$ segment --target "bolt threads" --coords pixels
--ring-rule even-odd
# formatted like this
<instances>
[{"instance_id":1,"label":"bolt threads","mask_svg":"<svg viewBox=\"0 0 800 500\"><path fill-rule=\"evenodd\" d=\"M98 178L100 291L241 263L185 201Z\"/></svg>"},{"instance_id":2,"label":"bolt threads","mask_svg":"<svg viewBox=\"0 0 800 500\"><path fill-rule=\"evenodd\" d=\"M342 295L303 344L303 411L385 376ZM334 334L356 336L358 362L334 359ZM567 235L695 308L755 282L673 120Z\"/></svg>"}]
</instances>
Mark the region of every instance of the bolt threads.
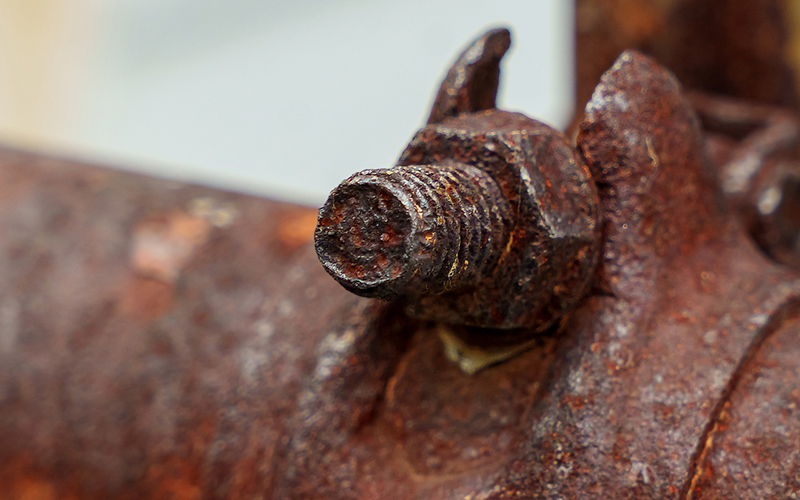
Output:
<instances>
[{"instance_id":1,"label":"bolt threads","mask_svg":"<svg viewBox=\"0 0 800 500\"><path fill-rule=\"evenodd\" d=\"M510 229L508 204L493 178L476 167L455 163L429 166L401 166L388 169L364 171L349 178L333 191L321 210L315 240L317 252L326 270L348 289L361 295L389 299L402 295L426 295L460 289L474 285L495 269L508 241Z\"/></svg>"}]
</instances>

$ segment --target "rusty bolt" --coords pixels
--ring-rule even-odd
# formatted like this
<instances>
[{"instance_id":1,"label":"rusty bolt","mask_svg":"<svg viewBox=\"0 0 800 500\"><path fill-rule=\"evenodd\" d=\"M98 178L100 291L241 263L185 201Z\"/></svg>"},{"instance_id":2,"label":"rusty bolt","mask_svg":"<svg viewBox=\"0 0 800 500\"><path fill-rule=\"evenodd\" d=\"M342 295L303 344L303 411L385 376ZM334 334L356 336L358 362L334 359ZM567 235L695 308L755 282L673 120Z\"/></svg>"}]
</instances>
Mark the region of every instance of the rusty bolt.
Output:
<instances>
[{"instance_id":1,"label":"rusty bolt","mask_svg":"<svg viewBox=\"0 0 800 500\"><path fill-rule=\"evenodd\" d=\"M405 299L409 314L446 323L498 329L531 328L541 332L572 309L587 290L595 267L598 243L598 194L587 167L563 134L523 115L494 109L499 58L508 46L506 30L495 30L478 39L453 66L469 64L469 71L450 71L433 108L429 125L417 132L394 168L362 171L338 185L320 211L315 239L317 253L326 270L347 289L359 295L387 300ZM461 100L458 107L441 95L482 95L482 99ZM459 73L469 74L469 78L448 78ZM457 85L482 86L464 90Z\"/></svg>"},{"instance_id":2,"label":"rusty bolt","mask_svg":"<svg viewBox=\"0 0 800 500\"><path fill-rule=\"evenodd\" d=\"M594 269L597 241L597 193L586 166L562 134L520 114L492 110L464 114L418 131L395 168L360 172L336 187L320 211L315 237L317 253L326 270L346 288L359 295L389 300L403 297L408 303L407 309L416 316L451 323L492 328L547 327L571 309L583 294Z\"/></svg>"},{"instance_id":3,"label":"rusty bolt","mask_svg":"<svg viewBox=\"0 0 800 500\"><path fill-rule=\"evenodd\" d=\"M365 171L350 177L334 191L321 211L316 241L320 257L326 269L347 289L364 296L388 299L410 294L419 295L440 293L476 282L495 269L509 236L508 204L495 181L476 167L464 164L432 165Z\"/></svg>"}]
</instances>

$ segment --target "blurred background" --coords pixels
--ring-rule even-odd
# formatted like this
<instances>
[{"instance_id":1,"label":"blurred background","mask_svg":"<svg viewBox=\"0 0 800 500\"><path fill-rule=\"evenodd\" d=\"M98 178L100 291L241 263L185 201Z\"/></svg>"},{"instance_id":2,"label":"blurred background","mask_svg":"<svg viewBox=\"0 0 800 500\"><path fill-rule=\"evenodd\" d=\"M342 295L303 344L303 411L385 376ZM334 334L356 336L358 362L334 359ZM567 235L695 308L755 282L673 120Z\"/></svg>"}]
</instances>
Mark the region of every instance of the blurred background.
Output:
<instances>
[{"instance_id":1,"label":"blurred background","mask_svg":"<svg viewBox=\"0 0 800 500\"><path fill-rule=\"evenodd\" d=\"M391 2L387 0L292 0L170 0L5 0L0 3L0 144L161 176L319 206L340 180L361 169L391 166L411 135L422 125L445 70L468 42L489 27L506 26L512 28L512 48L505 60L498 103L563 128L572 118L575 99L575 4L567 0L456 0Z\"/></svg>"}]
</instances>

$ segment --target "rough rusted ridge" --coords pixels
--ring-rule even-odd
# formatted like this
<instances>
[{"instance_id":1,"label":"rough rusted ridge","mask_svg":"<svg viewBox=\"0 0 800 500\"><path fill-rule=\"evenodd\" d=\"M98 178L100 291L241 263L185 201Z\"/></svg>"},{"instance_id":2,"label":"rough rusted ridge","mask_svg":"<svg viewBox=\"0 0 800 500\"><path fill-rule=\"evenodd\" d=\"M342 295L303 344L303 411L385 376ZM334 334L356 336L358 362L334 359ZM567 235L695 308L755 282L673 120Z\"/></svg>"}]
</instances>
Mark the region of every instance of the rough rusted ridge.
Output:
<instances>
[{"instance_id":1,"label":"rough rusted ridge","mask_svg":"<svg viewBox=\"0 0 800 500\"><path fill-rule=\"evenodd\" d=\"M703 162L703 146L697 120L671 74L641 54L625 53L604 77L589 105L578 143L595 178L600 181L601 204L605 214L605 244L600 279L612 296L590 298L563 330L545 395L534 406L529 418L530 431L519 447L519 454L485 491L489 498L606 498L610 491L618 498L677 498L687 481L694 454L726 386L769 317L799 291L797 284L788 285L785 270L769 265L750 245L716 195L713 177Z\"/></svg>"},{"instance_id":2,"label":"rough rusted ridge","mask_svg":"<svg viewBox=\"0 0 800 500\"><path fill-rule=\"evenodd\" d=\"M620 299L641 300L654 293L663 267L684 246L697 246L702 238L708 238L712 227L722 224L725 218L716 193L716 182L713 171L703 162L703 144L698 122L690 105L682 98L680 85L671 73L637 52L627 51L621 55L609 71L604 74L585 110L585 116L578 139L578 147L584 156L600 189L606 250L600 278L601 287ZM673 163L677 172L664 169L666 161ZM682 220L679 225L672 219Z\"/></svg>"},{"instance_id":3,"label":"rough rusted ridge","mask_svg":"<svg viewBox=\"0 0 800 500\"><path fill-rule=\"evenodd\" d=\"M732 395L737 389L748 369L752 367L754 360L770 337L783 329L786 324L797 320L800 316L800 297L791 297L788 302L782 305L776 310L763 327L741 359L738 366L728 381L725 389L711 414L707 427L698 443L698 447L692 460L687 482L681 490L680 499L692 500L696 498L705 498L699 485L705 479L706 469L709 459L708 454L713 448L713 443L721 432L725 413L725 408L729 406ZM752 498L766 498L765 494L758 492L750 492ZM731 498L727 495L720 498Z\"/></svg>"},{"instance_id":4,"label":"rough rusted ridge","mask_svg":"<svg viewBox=\"0 0 800 500\"><path fill-rule=\"evenodd\" d=\"M800 374L800 338L797 334L799 324L796 320L786 324L770 336L744 371L719 420L718 430L706 453L706 459L698 467L700 473L692 491L693 498L708 499L740 498L745 499L776 498L792 498L800 494L800 452L796 445L800 430L800 420L795 416L800 402L800 390L796 384Z\"/></svg>"},{"instance_id":5,"label":"rough rusted ridge","mask_svg":"<svg viewBox=\"0 0 800 500\"><path fill-rule=\"evenodd\" d=\"M347 315L336 323L317 347L315 367L301 389L297 409L288 422L286 435L292 437L280 458L274 462L281 480L276 492L277 498L293 498L334 497L341 492L342 484L355 484L363 480L358 469L349 465L352 459L359 459L358 450L353 450L351 443L357 439L359 431L372 425L386 396L386 385L407 348L413 332L419 329L419 324L403 316L400 308L378 303L360 305L347 311ZM390 484L393 476L372 466L373 482L379 478ZM312 476L306 473L311 470L316 471Z\"/></svg>"}]
</instances>

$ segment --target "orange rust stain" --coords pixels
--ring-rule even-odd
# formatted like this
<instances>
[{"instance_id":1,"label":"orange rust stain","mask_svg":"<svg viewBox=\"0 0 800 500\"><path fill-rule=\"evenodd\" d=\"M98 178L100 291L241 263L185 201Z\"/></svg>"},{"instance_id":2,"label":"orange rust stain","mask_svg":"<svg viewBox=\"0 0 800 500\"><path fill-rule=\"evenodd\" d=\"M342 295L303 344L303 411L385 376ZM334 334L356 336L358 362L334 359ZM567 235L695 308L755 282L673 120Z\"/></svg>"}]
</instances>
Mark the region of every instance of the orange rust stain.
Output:
<instances>
[{"instance_id":1,"label":"orange rust stain","mask_svg":"<svg viewBox=\"0 0 800 500\"><path fill-rule=\"evenodd\" d=\"M174 306L174 286L170 283L166 283L162 281L139 276L135 276L123 290L119 304L120 313L127 316L146 321L151 321L169 312Z\"/></svg>"},{"instance_id":2,"label":"orange rust stain","mask_svg":"<svg viewBox=\"0 0 800 500\"><path fill-rule=\"evenodd\" d=\"M563 407L567 406L575 410L579 410L584 408L585 402L584 398L580 396L575 396L571 397L566 395L562 400L559 407Z\"/></svg>"},{"instance_id":3,"label":"orange rust stain","mask_svg":"<svg viewBox=\"0 0 800 500\"><path fill-rule=\"evenodd\" d=\"M391 199L390 194L386 191L381 191L379 200L378 209L384 211L388 210L388 208L391 204Z\"/></svg>"},{"instance_id":4,"label":"orange rust stain","mask_svg":"<svg viewBox=\"0 0 800 500\"><path fill-rule=\"evenodd\" d=\"M10 496L0 495L0 499L17 500L53 500L57 498L55 487L49 482L45 480L38 480L30 478L24 478L17 481Z\"/></svg>"},{"instance_id":5,"label":"orange rust stain","mask_svg":"<svg viewBox=\"0 0 800 500\"><path fill-rule=\"evenodd\" d=\"M49 474L47 470L35 465L36 461L32 452L24 452L5 462L0 465L0 500L49 500L57 498L69 498L62 491L60 496L55 485L46 478Z\"/></svg>"},{"instance_id":6,"label":"orange rust stain","mask_svg":"<svg viewBox=\"0 0 800 500\"><path fill-rule=\"evenodd\" d=\"M396 232L392 226L387 226L384 232L381 237L381 241L387 246L395 246L399 242L399 238Z\"/></svg>"},{"instance_id":7,"label":"orange rust stain","mask_svg":"<svg viewBox=\"0 0 800 500\"><path fill-rule=\"evenodd\" d=\"M131 255L131 263L134 269L140 274L167 282L172 282L177 278L181 270L190 260L197 250L208 240L211 229L211 224L207 219L192 216L182 211L172 211L146 220L139 224L134 231L133 238L133 247Z\"/></svg>"},{"instance_id":8,"label":"orange rust stain","mask_svg":"<svg viewBox=\"0 0 800 500\"><path fill-rule=\"evenodd\" d=\"M153 485L153 491L158 493L152 498L161 498L175 500L196 500L201 498L201 490L199 486L200 474L197 467L175 457L171 457L162 463L151 465L146 472L146 480Z\"/></svg>"},{"instance_id":9,"label":"orange rust stain","mask_svg":"<svg viewBox=\"0 0 800 500\"><path fill-rule=\"evenodd\" d=\"M353 244L358 247L361 247L363 243L362 235L360 229L356 226L352 226L350 232L352 236L351 240Z\"/></svg>"},{"instance_id":10,"label":"orange rust stain","mask_svg":"<svg viewBox=\"0 0 800 500\"><path fill-rule=\"evenodd\" d=\"M392 271L392 278L396 278L399 277L402 272L402 266L401 266L397 264L393 266Z\"/></svg>"},{"instance_id":11,"label":"orange rust stain","mask_svg":"<svg viewBox=\"0 0 800 500\"><path fill-rule=\"evenodd\" d=\"M316 211L305 211L288 214L281 218L278 225L277 232L278 240L286 250L294 250L312 240L317 223L317 215ZM338 223L335 219L336 213L331 222Z\"/></svg>"},{"instance_id":12,"label":"orange rust stain","mask_svg":"<svg viewBox=\"0 0 800 500\"><path fill-rule=\"evenodd\" d=\"M334 224L338 224L341 223L344 217L344 207L345 206L341 205L333 208L331 214L331 219Z\"/></svg>"}]
</instances>

